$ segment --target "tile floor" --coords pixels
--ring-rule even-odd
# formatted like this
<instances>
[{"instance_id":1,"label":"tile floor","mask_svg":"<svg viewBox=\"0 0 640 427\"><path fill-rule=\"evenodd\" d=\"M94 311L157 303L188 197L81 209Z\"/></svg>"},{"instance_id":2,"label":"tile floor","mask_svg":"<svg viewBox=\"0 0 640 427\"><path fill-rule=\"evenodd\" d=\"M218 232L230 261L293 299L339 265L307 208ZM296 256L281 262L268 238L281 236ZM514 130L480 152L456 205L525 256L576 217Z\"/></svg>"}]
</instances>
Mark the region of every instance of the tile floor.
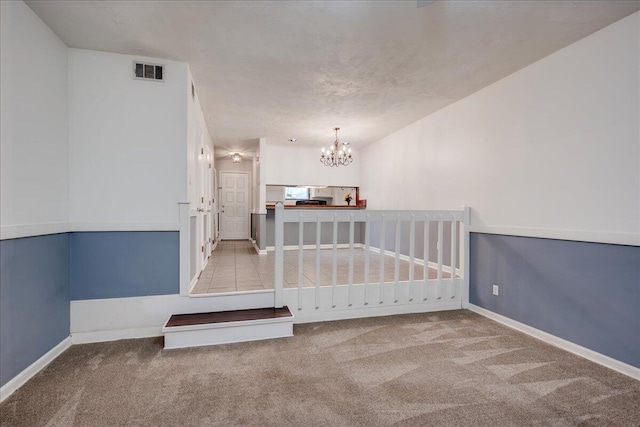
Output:
<instances>
[{"instance_id":1,"label":"tile floor","mask_svg":"<svg viewBox=\"0 0 640 427\"><path fill-rule=\"evenodd\" d=\"M258 255L250 241L222 241L217 246L191 293L194 294L217 293L273 289L274 277L274 252L270 252L266 255ZM298 251L284 251L284 287L298 287ZM315 287L316 273L316 250L305 250L303 257L303 287ZM332 282L333 260L332 249L321 250L320 265L320 286L331 286ZM337 284L348 284L349 249L339 249L337 260ZM356 248L354 255L354 283L364 283L365 250ZM380 275L380 254L370 252L370 283L378 283ZM394 278L395 257L384 256L384 276L386 282L392 282ZM401 281L409 279L409 261L400 261L399 277ZM422 280L424 272L422 265L414 265L414 280ZM429 268L429 279L437 278L437 270ZM449 274L443 272L443 277L448 278Z\"/></svg>"}]
</instances>

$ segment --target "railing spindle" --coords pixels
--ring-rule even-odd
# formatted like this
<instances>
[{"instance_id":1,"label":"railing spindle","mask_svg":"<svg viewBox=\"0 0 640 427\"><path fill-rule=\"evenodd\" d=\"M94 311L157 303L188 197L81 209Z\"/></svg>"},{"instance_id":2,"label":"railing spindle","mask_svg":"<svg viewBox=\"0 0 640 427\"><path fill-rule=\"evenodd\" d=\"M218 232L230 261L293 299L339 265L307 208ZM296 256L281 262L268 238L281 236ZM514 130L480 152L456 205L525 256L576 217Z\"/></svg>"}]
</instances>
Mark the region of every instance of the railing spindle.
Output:
<instances>
[{"instance_id":1,"label":"railing spindle","mask_svg":"<svg viewBox=\"0 0 640 427\"><path fill-rule=\"evenodd\" d=\"M413 301L413 297L414 287L413 283L414 279L414 274L415 252L415 215L413 212L411 215L410 230L410 245L409 276L409 296L408 294L409 301Z\"/></svg>"},{"instance_id":2,"label":"railing spindle","mask_svg":"<svg viewBox=\"0 0 640 427\"><path fill-rule=\"evenodd\" d=\"M437 249L438 259L437 282L436 298L441 300L442 296L442 279L443 257L443 244L444 246L443 237L443 219L440 213L438 223L438 242Z\"/></svg>"},{"instance_id":3,"label":"railing spindle","mask_svg":"<svg viewBox=\"0 0 640 427\"><path fill-rule=\"evenodd\" d=\"M354 231L355 233L354 215L352 212L350 216L349 229L349 260L348 283L348 306L352 306L352 302L353 298L352 294L353 290L354 263Z\"/></svg>"},{"instance_id":4,"label":"railing spindle","mask_svg":"<svg viewBox=\"0 0 640 427\"><path fill-rule=\"evenodd\" d=\"M315 308L318 309L319 307L320 277L321 257L321 218L318 214L316 225L316 269L315 292Z\"/></svg>"},{"instance_id":5,"label":"railing spindle","mask_svg":"<svg viewBox=\"0 0 640 427\"><path fill-rule=\"evenodd\" d=\"M302 212L299 216L299 222L298 261L298 310L302 310L302 297L303 277L304 279L303 270L303 261L304 239L304 218Z\"/></svg>"},{"instance_id":6,"label":"railing spindle","mask_svg":"<svg viewBox=\"0 0 640 427\"><path fill-rule=\"evenodd\" d=\"M365 249L364 272L364 284L363 295L364 305L368 305L367 292L369 286L370 274L369 265L370 267L370 214L366 214L365 227Z\"/></svg>"},{"instance_id":7,"label":"railing spindle","mask_svg":"<svg viewBox=\"0 0 640 427\"><path fill-rule=\"evenodd\" d=\"M384 280L385 266L385 214L381 214L381 221L380 244L379 271L379 304L383 304L384 300L384 286L385 278Z\"/></svg>"},{"instance_id":8,"label":"railing spindle","mask_svg":"<svg viewBox=\"0 0 640 427\"><path fill-rule=\"evenodd\" d=\"M430 236L430 218L428 214L425 217L424 227L423 258L423 277L422 296L422 300L425 301L428 299L428 291L427 286L429 275L429 252L430 246L429 242Z\"/></svg>"},{"instance_id":9,"label":"railing spindle","mask_svg":"<svg viewBox=\"0 0 640 427\"><path fill-rule=\"evenodd\" d=\"M469 276L470 260L469 256L470 248L470 218L471 210L469 206L464 206L463 215L463 229L461 232L460 269L463 281L461 295L462 308L466 309L469 305Z\"/></svg>"},{"instance_id":10,"label":"railing spindle","mask_svg":"<svg viewBox=\"0 0 640 427\"><path fill-rule=\"evenodd\" d=\"M457 259L457 221L454 213L452 217L451 226L451 278L451 282L450 297L453 299L456 295L456 286L455 275Z\"/></svg>"},{"instance_id":11,"label":"railing spindle","mask_svg":"<svg viewBox=\"0 0 640 427\"><path fill-rule=\"evenodd\" d=\"M333 253L332 268L332 307L336 308L336 297L337 275L337 247L338 225L338 220L337 215L338 214L334 213L333 230L333 248L332 255Z\"/></svg>"},{"instance_id":12,"label":"railing spindle","mask_svg":"<svg viewBox=\"0 0 640 427\"><path fill-rule=\"evenodd\" d=\"M396 226L395 233L396 231L395 240L395 253L394 276L394 302L398 303L399 297L399 282L400 260L400 241L401 223L400 216L396 214Z\"/></svg>"}]
</instances>

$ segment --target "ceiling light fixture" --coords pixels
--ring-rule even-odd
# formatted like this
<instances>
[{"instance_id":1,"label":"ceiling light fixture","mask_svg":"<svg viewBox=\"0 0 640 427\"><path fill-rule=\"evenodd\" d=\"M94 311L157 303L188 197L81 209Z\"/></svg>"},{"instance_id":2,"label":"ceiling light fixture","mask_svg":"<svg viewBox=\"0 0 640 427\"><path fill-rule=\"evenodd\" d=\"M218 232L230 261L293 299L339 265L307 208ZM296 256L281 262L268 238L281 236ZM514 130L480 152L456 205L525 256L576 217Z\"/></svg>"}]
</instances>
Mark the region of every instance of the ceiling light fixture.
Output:
<instances>
[{"instance_id":1,"label":"ceiling light fixture","mask_svg":"<svg viewBox=\"0 0 640 427\"><path fill-rule=\"evenodd\" d=\"M233 163L240 163L241 159L241 155L238 153L233 153L231 156Z\"/></svg>"},{"instance_id":2,"label":"ceiling light fixture","mask_svg":"<svg viewBox=\"0 0 640 427\"><path fill-rule=\"evenodd\" d=\"M349 165L353 160L350 148L346 148L347 143L340 143L338 139L338 131L341 129L337 127L334 129L336 133L336 138L333 144L327 149L323 148L320 162L326 166L332 166Z\"/></svg>"},{"instance_id":3,"label":"ceiling light fixture","mask_svg":"<svg viewBox=\"0 0 640 427\"><path fill-rule=\"evenodd\" d=\"M296 138L293 138L289 139L289 142L292 143L296 143L297 141L297 139Z\"/></svg>"}]
</instances>

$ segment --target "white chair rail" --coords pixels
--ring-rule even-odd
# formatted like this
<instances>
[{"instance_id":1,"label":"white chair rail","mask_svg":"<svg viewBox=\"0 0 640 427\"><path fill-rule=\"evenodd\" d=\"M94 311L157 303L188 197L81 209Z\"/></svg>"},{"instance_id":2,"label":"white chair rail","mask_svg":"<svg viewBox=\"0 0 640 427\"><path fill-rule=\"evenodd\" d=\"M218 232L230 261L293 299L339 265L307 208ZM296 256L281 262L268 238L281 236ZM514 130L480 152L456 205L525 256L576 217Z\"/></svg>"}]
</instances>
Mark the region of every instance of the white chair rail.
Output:
<instances>
[{"instance_id":1,"label":"white chair rail","mask_svg":"<svg viewBox=\"0 0 640 427\"><path fill-rule=\"evenodd\" d=\"M303 312L377 308L394 305L412 305L429 304L433 309L440 302L448 308L468 306L469 216L471 210L467 207L457 210L399 211L380 211L337 209L285 209L281 202L275 206L275 307L287 305L294 311ZM285 226L289 223L298 223L287 228L298 232L297 257L297 275L292 271L285 271ZM338 284L338 264L340 258L344 268L345 257L347 282ZM323 272L321 263L323 251L326 259L327 251L331 252L330 274ZM348 224L348 239L343 236L340 244L338 228L341 223ZM312 268L313 285L305 284L305 265ZM315 229L315 250L309 250L310 227ZM315 263L305 263L305 246L307 259L315 251ZM354 272L358 258L358 280L354 284ZM326 228L331 229L331 240L327 242L327 232L321 233ZM285 273L290 287L296 280L297 286L285 288ZM416 269L421 267L421 277L416 279ZM384 248L389 241L394 242L390 250ZM393 268L393 275L384 273L386 269ZM293 271L293 263L289 258L288 268ZM401 265L404 272L409 271L401 277ZM325 271L329 266L325 260ZM305 227L307 240L305 244Z\"/></svg>"}]
</instances>

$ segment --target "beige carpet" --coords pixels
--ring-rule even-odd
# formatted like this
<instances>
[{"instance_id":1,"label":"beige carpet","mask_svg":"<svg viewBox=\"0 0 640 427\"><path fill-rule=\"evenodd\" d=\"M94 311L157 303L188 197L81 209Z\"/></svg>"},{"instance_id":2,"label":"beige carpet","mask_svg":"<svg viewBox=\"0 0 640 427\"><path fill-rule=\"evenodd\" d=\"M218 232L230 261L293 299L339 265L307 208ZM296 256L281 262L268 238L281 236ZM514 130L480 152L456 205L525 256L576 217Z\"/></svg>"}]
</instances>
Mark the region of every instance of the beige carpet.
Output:
<instances>
[{"instance_id":1,"label":"beige carpet","mask_svg":"<svg viewBox=\"0 0 640 427\"><path fill-rule=\"evenodd\" d=\"M0 406L0 426L227 426L269 425L288 426L369 426L384 425L509 426L532 425L557 426L631 426L640 424L640 382L528 337L468 311L458 311L298 325L293 338L181 350L163 350L161 338L73 346Z\"/></svg>"}]
</instances>

